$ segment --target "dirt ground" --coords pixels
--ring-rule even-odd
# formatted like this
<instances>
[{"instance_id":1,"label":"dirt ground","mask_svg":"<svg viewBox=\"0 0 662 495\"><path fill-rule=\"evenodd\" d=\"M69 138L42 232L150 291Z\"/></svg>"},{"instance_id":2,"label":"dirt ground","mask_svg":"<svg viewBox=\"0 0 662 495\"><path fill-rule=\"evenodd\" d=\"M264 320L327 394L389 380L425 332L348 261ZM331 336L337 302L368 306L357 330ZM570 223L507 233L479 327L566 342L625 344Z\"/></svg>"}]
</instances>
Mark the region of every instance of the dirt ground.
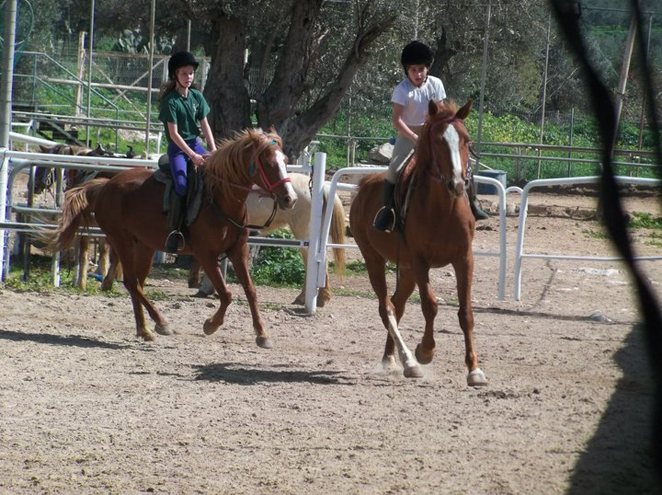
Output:
<instances>
[{"instance_id":1,"label":"dirt ground","mask_svg":"<svg viewBox=\"0 0 662 495\"><path fill-rule=\"evenodd\" d=\"M384 494L661 493L653 475L650 443L652 390L639 312L628 273L619 261L596 262L525 259L521 301L513 300L512 254L517 233L517 217L508 217L509 261L505 301L497 298L497 257L477 255L473 294L478 356L490 384L483 388L467 388L452 269L437 269L432 276L441 305L437 321L437 353L422 379L412 380L382 371L380 363L385 335L365 273L333 278L334 299L310 317L291 304L297 290L258 287L261 311L275 345L270 351L255 347L249 312L241 288L233 285L235 297L223 328L206 338L201 326L217 305L216 299L196 299L181 277L148 279L150 292L161 295L156 304L180 333L149 343L137 341L129 298L76 295L56 290L46 293L18 293L0 286L0 493L71 493ZM593 216L596 200L585 196L543 195L534 198L526 232L526 252L603 255L613 252ZM411 349L421 339L423 318L414 300L402 320L402 330ZM474 247L478 253L497 250L498 218L479 223ZM627 200L625 209L661 215L659 197L634 197ZM643 261L640 266L661 298L662 262ZM660 244L651 243L650 231L640 230L635 236L638 255L660 254Z\"/></svg>"}]
</instances>

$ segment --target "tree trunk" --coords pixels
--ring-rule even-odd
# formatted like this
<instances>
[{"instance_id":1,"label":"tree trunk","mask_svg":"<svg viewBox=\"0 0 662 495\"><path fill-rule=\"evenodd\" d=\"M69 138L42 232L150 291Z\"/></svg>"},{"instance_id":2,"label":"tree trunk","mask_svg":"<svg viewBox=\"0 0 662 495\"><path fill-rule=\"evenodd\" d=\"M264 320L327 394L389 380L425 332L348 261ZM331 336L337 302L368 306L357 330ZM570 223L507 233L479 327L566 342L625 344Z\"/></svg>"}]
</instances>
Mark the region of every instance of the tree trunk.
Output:
<instances>
[{"instance_id":1,"label":"tree trunk","mask_svg":"<svg viewBox=\"0 0 662 495\"><path fill-rule=\"evenodd\" d=\"M210 105L211 109L209 117L211 127L217 140L227 137L231 137L234 132L250 126L250 100L248 92L244 84L244 69L245 35L243 23L239 19L220 16L215 20L212 32L212 44L211 63L205 90L205 97Z\"/></svg>"},{"instance_id":2,"label":"tree trunk","mask_svg":"<svg viewBox=\"0 0 662 495\"><path fill-rule=\"evenodd\" d=\"M294 3L291 13L288 33L277 64L272 82L257 100L258 121L260 125L265 127L274 126L278 128L292 113L304 91L310 55L311 40L313 35L314 29L323 1L319 0L301 0Z\"/></svg>"}]
</instances>

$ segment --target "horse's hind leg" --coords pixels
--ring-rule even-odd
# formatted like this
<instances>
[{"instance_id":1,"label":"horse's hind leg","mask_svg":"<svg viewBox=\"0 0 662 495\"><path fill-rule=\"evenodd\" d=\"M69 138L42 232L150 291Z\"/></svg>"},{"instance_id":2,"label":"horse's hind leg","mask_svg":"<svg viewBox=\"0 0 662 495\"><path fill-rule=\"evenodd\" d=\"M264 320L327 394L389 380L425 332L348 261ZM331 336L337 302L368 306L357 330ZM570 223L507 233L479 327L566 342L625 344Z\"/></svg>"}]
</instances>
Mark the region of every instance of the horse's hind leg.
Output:
<instances>
[{"instance_id":1,"label":"horse's hind leg","mask_svg":"<svg viewBox=\"0 0 662 495\"><path fill-rule=\"evenodd\" d=\"M87 277L89 258L89 247L90 245L88 236L81 235L77 237L79 241L78 243L77 272L76 286L81 290L85 290L87 285Z\"/></svg>"},{"instance_id":2,"label":"horse's hind leg","mask_svg":"<svg viewBox=\"0 0 662 495\"><path fill-rule=\"evenodd\" d=\"M148 330L143 310L143 305L147 310L150 316L156 323L157 330L167 328L167 323L157 310L146 298L143 291L144 282L150 267L153 251L135 244L131 239L124 244L113 243L113 248L119 260L123 263L124 271L123 284L129 293L132 303L136 325L137 336L147 341L153 341L155 337L153 331Z\"/></svg>"},{"instance_id":3,"label":"horse's hind leg","mask_svg":"<svg viewBox=\"0 0 662 495\"><path fill-rule=\"evenodd\" d=\"M473 266L473 259L470 253L468 260L453 264L456 275L459 306L458 315L459 323L464 335L465 347L465 362L469 372L467 378L467 382L469 386L480 386L487 385L487 380L483 371L479 368L477 355L474 349L474 337L473 335L474 323L473 311L471 297Z\"/></svg>"},{"instance_id":4,"label":"horse's hind leg","mask_svg":"<svg viewBox=\"0 0 662 495\"><path fill-rule=\"evenodd\" d=\"M148 313L150 317L155 323L155 331L161 335L171 335L177 332L171 329L165 319L152 303L144 296L144 287L146 279L151 269L153 260L154 250L146 248L142 249L137 249L134 255L135 267L139 286L139 293L141 297L141 301Z\"/></svg>"},{"instance_id":5,"label":"horse's hind leg","mask_svg":"<svg viewBox=\"0 0 662 495\"><path fill-rule=\"evenodd\" d=\"M101 291L108 291L112 290L113 285L114 281L121 277L121 264L117 256L114 251L106 241L106 251L108 254L109 262L107 270L104 275L104 277L101 286Z\"/></svg>"},{"instance_id":6,"label":"horse's hind leg","mask_svg":"<svg viewBox=\"0 0 662 495\"><path fill-rule=\"evenodd\" d=\"M224 322L224 318L226 311L232 300L232 295L222 275L217 259L216 255L209 253L205 255L197 252L197 257L201 260L200 262L209 281L218 294L220 300L220 304L219 308L212 317L206 320L203 326L203 330L206 335L212 335Z\"/></svg>"}]
</instances>

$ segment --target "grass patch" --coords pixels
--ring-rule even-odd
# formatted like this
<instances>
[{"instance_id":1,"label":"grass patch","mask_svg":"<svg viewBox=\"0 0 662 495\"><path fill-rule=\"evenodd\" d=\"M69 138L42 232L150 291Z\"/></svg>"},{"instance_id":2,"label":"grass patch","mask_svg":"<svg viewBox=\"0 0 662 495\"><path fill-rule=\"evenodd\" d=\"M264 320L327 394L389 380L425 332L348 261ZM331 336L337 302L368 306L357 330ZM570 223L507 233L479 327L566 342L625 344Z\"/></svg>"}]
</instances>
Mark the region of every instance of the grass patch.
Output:
<instances>
[{"instance_id":1,"label":"grass patch","mask_svg":"<svg viewBox=\"0 0 662 495\"><path fill-rule=\"evenodd\" d=\"M649 245L662 248L662 233L654 232L650 234L649 238L646 242L647 245Z\"/></svg>"},{"instance_id":2,"label":"grass patch","mask_svg":"<svg viewBox=\"0 0 662 495\"><path fill-rule=\"evenodd\" d=\"M605 231L601 230L585 229L586 230L582 230L582 234L583 234L587 237L594 239L606 240L608 237L607 233Z\"/></svg>"},{"instance_id":3,"label":"grass patch","mask_svg":"<svg viewBox=\"0 0 662 495\"><path fill-rule=\"evenodd\" d=\"M6 288L19 292L36 292L47 293L56 289L53 284L52 261L51 256L31 255L29 265L29 272L26 279L22 264L13 263L10 268L10 272L4 284ZM76 271L75 266L71 263L62 263L60 270L60 286L56 290L63 290L73 294L92 295L102 295L108 297L118 297L124 294L115 288L110 291L101 291L101 283L90 276L85 290L80 289L75 285Z\"/></svg>"},{"instance_id":4,"label":"grass patch","mask_svg":"<svg viewBox=\"0 0 662 495\"><path fill-rule=\"evenodd\" d=\"M633 229L651 229L662 230L662 217L653 217L650 213L644 212L634 212L631 218L629 223L629 227Z\"/></svg>"}]
</instances>

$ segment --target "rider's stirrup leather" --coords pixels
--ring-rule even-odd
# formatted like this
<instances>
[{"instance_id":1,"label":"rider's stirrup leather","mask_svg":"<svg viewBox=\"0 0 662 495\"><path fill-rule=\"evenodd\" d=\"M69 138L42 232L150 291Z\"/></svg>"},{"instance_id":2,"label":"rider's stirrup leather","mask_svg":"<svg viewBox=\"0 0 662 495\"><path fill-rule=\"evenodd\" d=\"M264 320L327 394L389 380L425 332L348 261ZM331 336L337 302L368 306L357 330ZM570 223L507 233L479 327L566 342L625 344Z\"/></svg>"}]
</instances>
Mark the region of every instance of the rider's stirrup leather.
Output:
<instances>
[{"instance_id":1,"label":"rider's stirrup leather","mask_svg":"<svg viewBox=\"0 0 662 495\"><path fill-rule=\"evenodd\" d=\"M393 209L383 206L377 213L373 222L373 227L379 231L383 231L387 233L391 233L394 229L395 225L395 213Z\"/></svg>"},{"instance_id":2,"label":"rider's stirrup leather","mask_svg":"<svg viewBox=\"0 0 662 495\"><path fill-rule=\"evenodd\" d=\"M165 247L166 252L171 253L176 253L184 249L185 245L185 239L181 231L177 230L171 231L166 240Z\"/></svg>"}]
</instances>

